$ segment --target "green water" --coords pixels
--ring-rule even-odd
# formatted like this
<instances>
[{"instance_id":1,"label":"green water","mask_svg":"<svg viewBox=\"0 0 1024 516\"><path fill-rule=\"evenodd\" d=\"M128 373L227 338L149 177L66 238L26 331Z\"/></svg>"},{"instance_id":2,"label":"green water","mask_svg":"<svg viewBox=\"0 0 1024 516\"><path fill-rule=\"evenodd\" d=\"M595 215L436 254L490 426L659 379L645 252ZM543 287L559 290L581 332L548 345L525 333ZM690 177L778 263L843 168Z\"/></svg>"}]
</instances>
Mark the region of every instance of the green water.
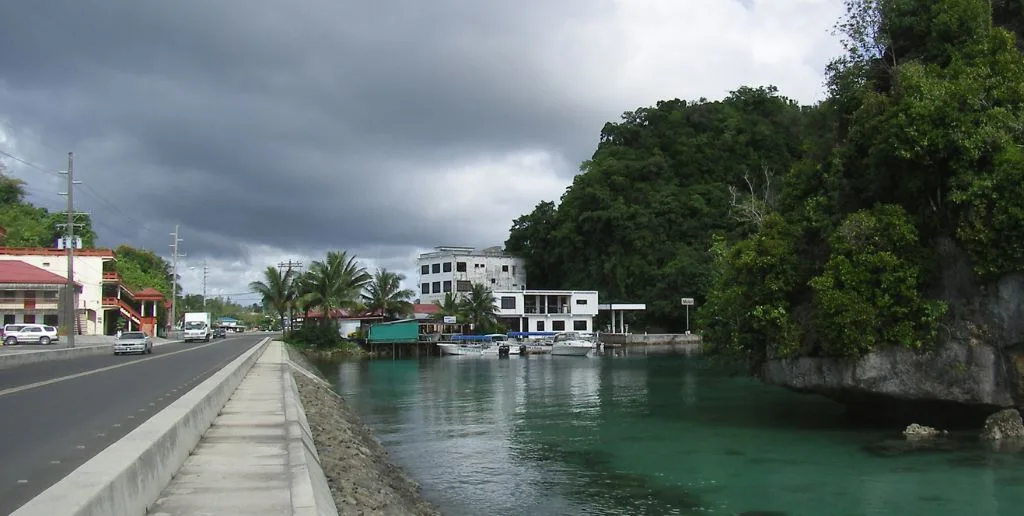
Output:
<instances>
[{"instance_id":1,"label":"green water","mask_svg":"<svg viewBox=\"0 0 1024 516\"><path fill-rule=\"evenodd\" d=\"M711 368L697 357L548 357L510 358L456 357L321 364L323 368L400 465L422 485L424 495L449 515L693 514L832 515L1003 515L1024 516L1024 454L990 452L970 437L945 450L893 454L887 443L901 444L899 429L851 428L840 405L817 397L800 395Z\"/></svg>"}]
</instances>

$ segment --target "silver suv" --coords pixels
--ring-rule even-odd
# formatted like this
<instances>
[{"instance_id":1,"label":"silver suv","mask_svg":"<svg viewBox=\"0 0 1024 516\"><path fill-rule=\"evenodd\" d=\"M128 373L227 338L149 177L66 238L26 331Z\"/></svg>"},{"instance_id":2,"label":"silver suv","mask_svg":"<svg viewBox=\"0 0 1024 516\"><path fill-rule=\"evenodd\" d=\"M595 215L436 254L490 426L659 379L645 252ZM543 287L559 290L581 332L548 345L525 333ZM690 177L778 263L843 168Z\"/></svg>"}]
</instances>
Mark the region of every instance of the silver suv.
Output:
<instances>
[{"instance_id":1,"label":"silver suv","mask_svg":"<svg viewBox=\"0 0 1024 516\"><path fill-rule=\"evenodd\" d=\"M35 343L46 345L59 341L58 333L56 327L38 324L10 324L3 327L3 345L9 345Z\"/></svg>"}]
</instances>

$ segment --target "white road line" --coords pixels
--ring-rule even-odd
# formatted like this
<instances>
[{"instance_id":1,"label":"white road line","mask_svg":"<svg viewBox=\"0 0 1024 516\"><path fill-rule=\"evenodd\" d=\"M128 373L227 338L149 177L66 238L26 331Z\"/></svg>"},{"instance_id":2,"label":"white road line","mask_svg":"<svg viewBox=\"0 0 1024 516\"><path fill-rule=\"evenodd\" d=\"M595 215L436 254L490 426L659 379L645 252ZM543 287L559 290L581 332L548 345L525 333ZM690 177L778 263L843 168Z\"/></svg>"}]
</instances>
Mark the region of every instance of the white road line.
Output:
<instances>
[{"instance_id":1,"label":"white road line","mask_svg":"<svg viewBox=\"0 0 1024 516\"><path fill-rule=\"evenodd\" d=\"M86 376L99 373L148 361L167 357L182 353L193 351L217 344L217 342L209 343L164 354L156 355L132 361L73 374L61 377L37 382L17 387L0 390L0 397L31 389Z\"/></svg>"}]
</instances>

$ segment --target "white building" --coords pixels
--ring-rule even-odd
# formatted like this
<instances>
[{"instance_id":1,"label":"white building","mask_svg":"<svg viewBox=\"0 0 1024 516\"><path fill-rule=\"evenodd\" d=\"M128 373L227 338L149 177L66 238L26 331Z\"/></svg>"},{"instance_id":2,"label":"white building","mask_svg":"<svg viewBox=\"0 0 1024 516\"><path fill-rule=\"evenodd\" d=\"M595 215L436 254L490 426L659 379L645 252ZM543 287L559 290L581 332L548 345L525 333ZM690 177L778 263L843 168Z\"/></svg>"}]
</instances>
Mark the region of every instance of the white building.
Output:
<instances>
[{"instance_id":1,"label":"white building","mask_svg":"<svg viewBox=\"0 0 1024 516\"><path fill-rule=\"evenodd\" d=\"M499 320L510 331L535 332L558 332L565 331L594 332L593 318L598 314L598 291L540 290L497 290L493 292Z\"/></svg>"},{"instance_id":2,"label":"white building","mask_svg":"<svg viewBox=\"0 0 1024 516\"><path fill-rule=\"evenodd\" d=\"M495 291L525 290L526 286L526 273L524 260L506 254L499 246L478 250L471 247L443 247L436 247L434 252L421 254L418 259L420 274L419 286L420 302L426 304L443 301L445 294L449 292L462 293L470 291L473 283L480 283Z\"/></svg>"}]
</instances>

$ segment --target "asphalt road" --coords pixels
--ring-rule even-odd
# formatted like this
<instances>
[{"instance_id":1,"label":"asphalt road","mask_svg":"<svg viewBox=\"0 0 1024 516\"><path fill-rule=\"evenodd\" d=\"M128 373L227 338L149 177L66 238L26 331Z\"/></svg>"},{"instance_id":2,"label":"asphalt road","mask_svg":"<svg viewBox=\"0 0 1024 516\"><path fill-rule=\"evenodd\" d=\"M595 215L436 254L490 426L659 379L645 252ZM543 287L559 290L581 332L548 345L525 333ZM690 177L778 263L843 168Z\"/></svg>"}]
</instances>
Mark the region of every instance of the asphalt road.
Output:
<instances>
[{"instance_id":1,"label":"asphalt road","mask_svg":"<svg viewBox=\"0 0 1024 516\"><path fill-rule=\"evenodd\" d=\"M208 343L177 343L154 347L153 355L125 356L104 355L50 361L0 370L0 514L9 514L145 421L268 335L233 336Z\"/></svg>"}]
</instances>

